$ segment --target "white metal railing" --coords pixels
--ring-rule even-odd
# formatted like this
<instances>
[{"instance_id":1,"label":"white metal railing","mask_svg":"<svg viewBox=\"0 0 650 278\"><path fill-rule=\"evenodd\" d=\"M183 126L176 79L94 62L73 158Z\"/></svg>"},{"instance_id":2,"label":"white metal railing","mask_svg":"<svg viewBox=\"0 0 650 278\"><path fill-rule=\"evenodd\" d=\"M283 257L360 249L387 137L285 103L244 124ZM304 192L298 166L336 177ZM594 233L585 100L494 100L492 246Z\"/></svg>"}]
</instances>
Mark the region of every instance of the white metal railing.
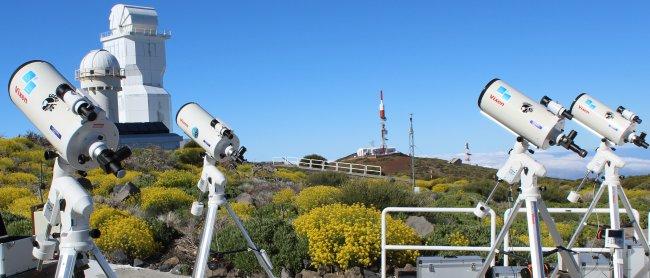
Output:
<instances>
[{"instance_id":1,"label":"white metal railing","mask_svg":"<svg viewBox=\"0 0 650 278\"><path fill-rule=\"evenodd\" d=\"M494 245L496 240L496 213L490 209L490 246L436 246L414 245L391 245L387 244L387 227L386 217L388 213L393 212L431 213L462 213L473 214L475 208L427 208L405 207L391 207L383 209L381 217L381 277L386 278L386 272L387 250L408 250L431 251L459 251L482 252L489 252ZM490 264L494 266L495 261L490 262Z\"/></svg>"},{"instance_id":2,"label":"white metal railing","mask_svg":"<svg viewBox=\"0 0 650 278\"><path fill-rule=\"evenodd\" d=\"M321 160L292 157L275 157L271 160L274 166L282 165L283 166L291 166L306 169L341 172L351 174L356 174L368 176L382 176L382 170L381 166L359 164L343 162L334 162Z\"/></svg>"},{"instance_id":3,"label":"white metal railing","mask_svg":"<svg viewBox=\"0 0 650 278\"><path fill-rule=\"evenodd\" d=\"M75 70L75 78L78 79L86 77L109 76L124 77L125 75L125 69L123 68L95 68L93 69L81 69Z\"/></svg>"},{"instance_id":4,"label":"white metal railing","mask_svg":"<svg viewBox=\"0 0 650 278\"><path fill-rule=\"evenodd\" d=\"M589 208L548 208L549 214L583 214L587 212ZM509 232L504 239L503 247L503 251L508 252L525 252L530 251L530 247L510 247ZM607 248L582 248L578 247L570 249L578 252L608 253L611 251ZM609 214L611 209L607 208L596 208L592 213L603 214ZM509 266L509 256L506 254L504 254L504 266ZM639 221L639 212L636 210L632 210L637 222ZM555 249L557 247L543 247L542 250L545 251L550 251ZM507 219L512 209L508 209L504 214L504 219ZM526 208L521 208L517 213L526 213ZM626 209L620 209L620 213L626 213ZM649 226L650 229L650 223Z\"/></svg>"},{"instance_id":5,"label":"white metal railing","mask_svg":"<svg viewBox=\"0 0 650 278\"><path fill-rule=\"evenodd\" d=\"M120 28L116 30L107 31L100 34L100 38L108 37L113 35L130 34L137 34L149 36L156 36L171 37L171 30L161 30L149 28L142 28L130 26L126 26Z\"/></svg>"}]
</instances>

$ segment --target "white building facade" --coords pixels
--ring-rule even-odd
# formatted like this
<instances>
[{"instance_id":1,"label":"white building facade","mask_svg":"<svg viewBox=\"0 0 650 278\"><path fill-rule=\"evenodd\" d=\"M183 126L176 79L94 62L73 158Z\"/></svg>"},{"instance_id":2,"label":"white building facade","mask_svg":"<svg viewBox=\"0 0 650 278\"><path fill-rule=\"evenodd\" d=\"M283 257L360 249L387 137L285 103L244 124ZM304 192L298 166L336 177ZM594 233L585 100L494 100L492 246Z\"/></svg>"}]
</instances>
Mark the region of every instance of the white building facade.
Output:
<instances>
[{"instance_id":1,"label":"white building facade","mask_svg":"<svg viewBox=\"0 0 650 278\"><path fill-rule=\"evenodd\" d=\"M171 37L171 33L158 30L158 16L155 8L118 4L112 7L109 17L109 31L100 35L103 49L92 51L85 56L77 73L77 77L82 84L81 88L85 90L116 124L120 132L120 144L135 147L159 146L165 149L174 149L179 147L183 137L170 132L173 127L171 116L171 95L163 88L163 79L166 67L165 41ZM99 80L112 86L97 86ZM110 72L111 76L103 76L105 72ZM120 81L116 86L115 80Z\"/></svg>"}]
</instances>

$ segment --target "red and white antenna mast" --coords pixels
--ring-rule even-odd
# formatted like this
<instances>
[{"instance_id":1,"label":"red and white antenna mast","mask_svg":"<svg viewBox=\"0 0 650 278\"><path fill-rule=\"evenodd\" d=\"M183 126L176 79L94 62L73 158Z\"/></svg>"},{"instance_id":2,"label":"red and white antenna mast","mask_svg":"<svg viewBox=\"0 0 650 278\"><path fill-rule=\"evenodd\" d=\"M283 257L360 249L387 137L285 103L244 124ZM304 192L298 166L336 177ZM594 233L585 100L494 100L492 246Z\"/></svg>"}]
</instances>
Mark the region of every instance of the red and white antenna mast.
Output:
<instances>
[{"instance_id":1,"label":"red and white antenna mast","mask_svg":"<svg viewBox=\"0 0 650 278\"><path fill-rule=\"evenodd\" d=\"M380 99L379 114L381 122L381 150L385 155L387 152L387 145L386 141L388 140L387 137L388 132L386 128L386 123L387 117L386 119L385 109L383 101L383 90L380 90Z\"/></svg>"}]
</instances>

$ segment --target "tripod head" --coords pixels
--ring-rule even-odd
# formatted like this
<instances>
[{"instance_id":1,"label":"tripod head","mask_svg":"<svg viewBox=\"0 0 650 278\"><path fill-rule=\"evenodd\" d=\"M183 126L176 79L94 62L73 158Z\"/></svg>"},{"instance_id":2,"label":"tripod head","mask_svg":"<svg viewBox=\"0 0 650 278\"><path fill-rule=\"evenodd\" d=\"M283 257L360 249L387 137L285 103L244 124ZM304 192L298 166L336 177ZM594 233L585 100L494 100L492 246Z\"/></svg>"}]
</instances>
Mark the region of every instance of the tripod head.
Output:
<instances>
[{"instance_id":1,"label":"tripod head","mask_svg":"<svg viewBox=\"0 0 650 278\"><path fill-rule=\"evenodd\" d=\"M123 177L126 172L120 163L132 154L128 147L117 148L119 137L119 133L115 125L106 116L105 112L70 84L50 63L43 61L30 61L20 66L12 75L10 79L8 89L11 100L18 107L53 146L56 152L46 152L45 159L52 159L57 157L74 169L80 171L86 171L98 167L102 168L106 173L111 173L118 177Z\"/></svg>"}]
</instances>

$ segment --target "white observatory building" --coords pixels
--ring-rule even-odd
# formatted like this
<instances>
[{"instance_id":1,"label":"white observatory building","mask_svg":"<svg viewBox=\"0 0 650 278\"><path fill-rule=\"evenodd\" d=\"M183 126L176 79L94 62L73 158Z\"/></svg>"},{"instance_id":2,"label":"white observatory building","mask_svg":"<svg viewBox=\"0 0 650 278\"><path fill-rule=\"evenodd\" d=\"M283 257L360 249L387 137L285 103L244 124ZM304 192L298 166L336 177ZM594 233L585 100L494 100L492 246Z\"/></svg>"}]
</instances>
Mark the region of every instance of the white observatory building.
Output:
<instances>
[{"instance_id":1,"label":"white observatory building","mask_svg":"<svg viewBox=\"0 0 650 278\"><path fill-rule=\"evenodd\" d=\"M183 137L170 132L172 128L171 115L171 96L163 87L163 78L166 66L165 41L171 37L171 33L158 30L158 16L155 8L118 4L112 7L109 18L109 31L100 35L103 49L90 51L83 59L76 74L81 84L81 88L103 109L107 112L109 118L115 122L120 132L120 144L134 147L159 146L165 149L174 149L179 147Z\"/></svg>"}]
</instances>

